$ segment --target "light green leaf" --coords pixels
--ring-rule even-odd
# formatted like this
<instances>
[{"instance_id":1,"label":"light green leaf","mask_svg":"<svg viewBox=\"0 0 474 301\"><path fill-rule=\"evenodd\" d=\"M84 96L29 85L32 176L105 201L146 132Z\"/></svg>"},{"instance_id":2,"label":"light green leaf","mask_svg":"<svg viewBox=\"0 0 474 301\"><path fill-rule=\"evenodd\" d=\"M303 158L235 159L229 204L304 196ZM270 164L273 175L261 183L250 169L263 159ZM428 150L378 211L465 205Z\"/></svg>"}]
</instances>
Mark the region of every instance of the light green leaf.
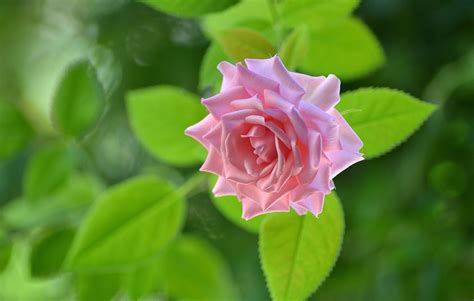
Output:
<instances>
[{"instance_id":1,"label":"light green leaf","mask_svg":"<svg viewBox=\"0 0 474 301\"><path fill-rule=\"evenodd\" d=\"M5 220L8 224L20 229L25 229L49 225L64 223L80 219L83 215L84 210L96 197L103 190L103 184L94 176L83 174L74 174L68 181L52 194L44 197L35 202L23 199L15 199L0 211L0 218Z\"/></svg>"},{"instance_id":2,"label":"light green leaf","mask_svg":"<svg viewBox=\"0 0 474 301\"><path fill-rule=\"evenodd\" d=\"M151 257L156 254L173 239L181 228L184 214L184 202L179 192L165 182L153 176L143 176L129 180L110 189L99 198L85 219L75 239L67 261L69 268L76 270L90 270L113 269L125 265L132 265Z\"/></svg>"},{"instance_id":3,"label":"light green leaf","mask_svg":"<svg viewBox=\"0 0 474 301\"><path fill-rule=\"evenodd\" d=\"M242 204L235 196L231 196L215 197L212 192L212 189L215 184L217 180L217 176L212 175L209 182L210 186L210 193L211 199L216 208L230 221L241 228L249 232L258 234L262 221L268 216L264 215L258 216L250 220L246 220L242 218Z\"/></svg>"},{"instance_id":4,"label":"light green leaf","mask_svg":"<svg viewBox=\"0 0 474 301\"><path fill-rule=\"evenodd\" d=\"M163 253L167 251L165 250L154 258L121 275L122 277L122 287L130 296L134 300L141 300L141 298L149 296L159 291L161 281L159 277L163 277L165 261L163 263Z\"/></svg>"},{"instance_id":5,"label":"light green leaf","mask_svg":"<svg viewBox=\"0 0 474 301\"><path fill-rule=\"evenodd\" d=\"M218 41L227 55L236 61L242 62L247 58L268 58L272 56L276 53L276 50L270 42L260 33L254 30L246 28L230 28L232 29L227 29L221 32L219 36Z\"/></svg>"},{"instance_id":6,"label":"light green leaf","mask_svg":"<svg viewBox=\"0 0 474 301\"><path fill-rule=\"evenodd\" d=\"M29 261L30 247L26 241L16 241L14 245L11 258L8 266L0 275L0 300L16 301L17 300L70 300L71 296L69 293L69 282L67 277L58 277L41 280L32 278L29 269Z\"/></svg>"},{"instance_id":7,"label":"light green leaf","mask_svg":"<svg viewBox=\"0 0 474 301\"><path fill-rule=\"evenodd\" d=\"M158 87L147 88L130 92L127 96L127 103L128 113L131 125L141 143L156 157L169 163L182 166L195 164L203 161L206 155L205 149L199 144L184 134L186 128L196 123L206 116L207 110L200 103L198 97L177 87L165 86L156 86Z\"/></svg>"},{"instance_id":8,"label":"light green leaf","mask_svg":"<svg viewBox=\"0 0 474 301\"><path fill-rule=\"evenodd\" d=\"M207 50L202 62L200 70L200 75L199 86L201 90L210 89L212 94L216 93L219 91L222 80L222 75L217 69L217 65L221 62L227 60L227 56L218 43L212 42Z\"/></svg>"},{"instance_id":9,"label":"light green leaf","mask_svg":"<svg viewBox=\"0 0 474 301\"><path fill-rule=\"evenodd\" d=\"M165 295L183 300L231 301L236 299L235 290L227 267L221 255L210 245L206 242L196 237L188 236L184 236L171 245L162 259L161 282L161 288Z\"/></svg>"},{"instance_id":10,"label":"light green leaf","mask_svg":"<svg viewBox=\"0 0 474 301\"><path fill-rule=\"evenodd\" d=\"M373 71L382 65L385 59L383 51L376 38L367 26L356 18L348 18L341 20L327 23L323 26L310 28L310 39L309 54L300 68L304 71L316 75L323 75L334 74L344 80L350 80L359 78Z\"/></svg>"},{"instance_id":11,"label":"light green leaf","mask_svg":"<svg viewBox=\"0 0 474 301\"><path fill-rule=\"evenodd\" d=\"M67 68L61 80L60 81L53 99L53 105L51 115L53 121L53 125L62 133L67 136L76 137L83 136L94 124L97 120L104 106L104 93L99 82L95 71L89 62L85 61L81 61L73 64Z\"/></svg>"},{"instance_id":12,"label":"light green leaf","mask_svg":"<svg viewBox=\"0 0 474 301\"><path fill-rule=\"evenodd\" d=\"M261 228L259 244L261 261L273 301L297 301L304 300L310 296L324 280L328 276L338 257L343 239L344 227L344 219L342 207L336 195L332 193L326 197L323 211L318 218L310 214L299 216L295 213L279 214L273 215L264 221Z\"/></svg>"},{"instance_id":13,"label":"light green leaf","mask_svg":"<svg viewBox=\"0 0 474 301\"><path fill-rule=\"evenodd\" d=\"M47 229L33 244L30 259L31 276L36 277L48 277L53 276L60 271L61 267L73 240L75 232L73 229L67 228L62 228L58 229Z\"/></svg>"},{"instance_id":14,"label":"light green leaf","mask_svg":"<svg viewBox=\"0 0 474 301\"><path fill-rule=\"evenodd\" d=\"M12 103L4 101L0 101L0 158L8 157L20 150L29 143L34 134L32 129L17 107Z\"/></svg>"},{"instance_id":15,"label":"light green leaf","mask_svg":"<svg viewBox=\"0 0 474 301\"><path fill-rule=\"evenodd\" d=\"M152 7L170 14L189 17L194 16L198 16L206 14L223 10L237 3L239 0L142 0L140 1Z\"/></svg>"},{"instance_id":16,"label":"light green leaf","mask_svg":"<svg viewBox=\"0 0 474 301\"><path fill-rule=\"evenodd\" d=\"M343 94L337 108L348 122L364 143L362 152L366 158L372 158L382 155L391 150L404 141L418 129L421 125L430 115L435 110L436 106L428 103L422 102L411 96L403 92L385 88L363 88L355 91L349 92Z\"/></svg>"},{"instance_id":17,"label":"light green leaf","mask_svg":"<svg viewBox=\"0 0 474 301\"><path fill-rule=\"evenodd\" d=\"M231 7L225 11L205 16L203 20L203 29L208 36L214 39L216 39L223 30L238 26L242 26L247 20L260 20L268 24L272 21L268 4L268 0L242 0L236 5Z\"/></svg>"},{"instance_id":18,"label":"light green leaf","mask_svg":"<svg viewBox=\"0 0 474 301\"><path fill-rule=\"evenodd\" d=\"M282 5L281 10L281 18L283 23L290 26L294 26L304 24L320 22L322 20L329 20L349 15L357 6L359 4L359 0L285 0Z\"/></svg>"},{"instance_id":19,"label":"light green leaf","mask_svg":"<svg viewBox=\"0 0 474 301\"><path fill-rule=\"evenodd\" d=\"M41 198L50 195L68 181L73 172L74 164L74 157L70 149L62 145L56 146L48 146L38 151L30 160L27 167L26 174L23 181L23 191L25 196L28 200L33 202L37 201Z\"/></svg>"},{"instance_id":20,"label":"light green leaf","mask_svg":"<svg viewBox=\"0 0 474 301\"><path fill-rule=\"evenodd\" d=\"M306 58L308 53L309 45L309 32L306 27L302 26L292 31L290 35L286 38L281 47L280 52L280 56L282 60L286 66L289 70L294 70L301 65Z\"/></svg>"}]
</instances>

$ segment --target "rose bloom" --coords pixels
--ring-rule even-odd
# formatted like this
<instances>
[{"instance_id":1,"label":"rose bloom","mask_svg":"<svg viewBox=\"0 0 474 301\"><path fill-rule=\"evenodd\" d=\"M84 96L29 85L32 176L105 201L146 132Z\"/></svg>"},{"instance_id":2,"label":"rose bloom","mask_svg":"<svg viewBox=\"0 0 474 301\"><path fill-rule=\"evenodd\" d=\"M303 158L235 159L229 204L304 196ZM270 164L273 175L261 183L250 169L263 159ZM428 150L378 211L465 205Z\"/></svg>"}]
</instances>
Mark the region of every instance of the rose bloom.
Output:
<instances>
[{"instance_id":1,"label":"rose bloom","mask_svg":"<svg viewBox=\"0 0 474 301\"><path fill-rule=\"evenodd\" d=\"M208 151L208 156L200 170L213 173L219 176L213 192L216 196L235 195L242 202L244 219L271 212L285 212L292 208L300 215L310 212L316 216L322 211L325 196L334 188L333 178L349 166L363 159L360 151L363 143L336 109L335 105L339 102L340 80L334 75L315 77L288 71L282 63L279 56L268 59L245 59L246 67L239 63L233 65L227 62L222 62L217 66L223 77L220 94L201 100L210 113L202 121L186 129L186 134L200 142Z\"/></svg>"}]
</instances>

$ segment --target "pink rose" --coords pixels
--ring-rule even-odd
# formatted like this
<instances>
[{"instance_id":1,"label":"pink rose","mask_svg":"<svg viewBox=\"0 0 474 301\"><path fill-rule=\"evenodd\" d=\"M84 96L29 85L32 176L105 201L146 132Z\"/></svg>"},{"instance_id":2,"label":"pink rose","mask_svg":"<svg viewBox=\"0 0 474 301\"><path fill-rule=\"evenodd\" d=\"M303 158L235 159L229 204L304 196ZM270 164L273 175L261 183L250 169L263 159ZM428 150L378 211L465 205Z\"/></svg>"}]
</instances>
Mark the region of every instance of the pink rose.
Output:
<instances>
[{"instance_id":1,"label":"pink rose","mask_svg":"<svg viewBox=\"0 0 474 301\"><path fill-rule=\"evenodd\" d=\"M334 107L339 102L340 80L334 75L314 77L288 71L282 63L279 56L268 59L245 59L246 67L239 63L234 65L222 61L217 67L224 77L220 93L202 101L210 113L203 120L187 129L185 133L200 142L209 152L206 160L200 170L212 173L220 176L212 192L217 196L236 195L243 204L243 218L248 219L264 213L289 211L290 206L300 215L309 211L316 216L322 211L324 196L334 189L333 178L344 169L363 159L359 151L364 144Z\"/></svg>"}]
</instances>

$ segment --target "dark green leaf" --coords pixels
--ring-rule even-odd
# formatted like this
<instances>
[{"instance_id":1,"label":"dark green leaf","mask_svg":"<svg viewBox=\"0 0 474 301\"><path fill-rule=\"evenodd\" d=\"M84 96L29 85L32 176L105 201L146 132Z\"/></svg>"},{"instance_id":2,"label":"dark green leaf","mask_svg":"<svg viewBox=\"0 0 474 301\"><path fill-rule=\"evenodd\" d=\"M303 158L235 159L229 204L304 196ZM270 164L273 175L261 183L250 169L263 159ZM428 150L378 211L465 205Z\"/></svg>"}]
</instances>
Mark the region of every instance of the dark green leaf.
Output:
<instances>
[{"instance_id":1,"label":"dark green leaf","mask_svg":"<svg viewBox=\"0 0 474 301\"><path fill-rule=\"evenodd\" d=\"M0 159L10 156L24 147L30 141L34 134L32 129L19 110L13 103L2 101L0 99Z\"/></svg>"},{"instance_id":2,"label":"dark green leaf","mask_svg":"<svg viewBox=\"0 0 474 301\"><path fill-rule=\"evenodd\" d=\"M84 135L92 127L99 117L104 106L104 93L99 82L95 71L89 62L78 62L67 68L61 80L54 96L51 116L55 127L62 133L68 136L77 137Z\"/></svg>"},{"instance_id":3,"label":"dark green leaf","mask_svg":"<svg viewBox=\"0 0 474 301\"><path fill-rule=\"evenodd\" d=\"M41 236L33 245L30 257L31 275L34 277L48 277L52 276L60 271L61 267L73 240L75 232L73 229L65 228L60 229L55 229L47 230Z\"/></svg>"},{"instance_id":4,"label":"dark green leaf","mask_svg":"<svg viewBox=\"0 0 474 301\"><path fill-rule=\"evenodd\" d=\"M69 178L72 174L74 166L74 157L70 149L61 145L56 146L48 146L38 151L31 159L27 167L26 173L24 178L23 185L24 194L27 199L31 201L36 201L43 197L50 195L68 181Z\"/></svg>"}]
</instances>

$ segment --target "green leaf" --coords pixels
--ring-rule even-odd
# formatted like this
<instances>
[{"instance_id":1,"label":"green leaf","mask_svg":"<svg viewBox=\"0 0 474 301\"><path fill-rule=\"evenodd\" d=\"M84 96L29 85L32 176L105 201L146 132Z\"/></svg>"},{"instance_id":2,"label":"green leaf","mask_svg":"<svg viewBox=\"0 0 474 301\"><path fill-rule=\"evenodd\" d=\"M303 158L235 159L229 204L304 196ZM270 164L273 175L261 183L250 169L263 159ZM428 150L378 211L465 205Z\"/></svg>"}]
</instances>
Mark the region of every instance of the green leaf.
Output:
<instances>
[{"instance_id":1,"label":"green leaf","mask_svg":"<svg viewBox=\"0 0 474 301\"><path fill-rule=\"evenodd\" d=\"M236 5L222 12L205 16L202 23L203 29L208 36L216 40L223 30L242 25L249 20L259 20L268 24L269 24L272 20L268 4L268 0L242 0Z\"/></svg>"},{"instance_id":2,"label":"green leaf","mask_svg":"<svg viewBox=\"0 0 474 301\"><path fill-rule=\"evenodd\" d=\"M276 54L276 51L272 44L261 34L254 30L246 28L234 28L230 29L226 29L220 33L218 40L222 47L222 48L227 55L236 61L243 62L247 58L268 58Z\"/></svg>"},{"instance_id":3,"label":"green leaf","mask_svg":"<svg viewBox=\"0 0 474 301\"><path fill-rule=\"evenodd\" d=\"M117 268L117 266L132 265L151 257L156 254L173 239L181 228L183 221L185 204L179 192L165 182L153 176L142 176L122 183L110 189L99 198L85 219L74 242L67 260L68 267L75 270L96 270Z\"/></svg>"},{"instance_id":4,"label":"green leaf","mask_svg":"<svg viewBox=\"0 0 474 301\"><path fill-rule=\"evenodd\" d=\"M223 10L237 3L239 0L142 0L140 1L154 8L165 12L173 15L189 17L194 16L198 16L206 14Z\"/></svg>"},{"instance_id":5,"label":"green leaf","mask_svg":"<svg viewBox=\"0 0 474 301\"><path fill-rule=\"evenodd\" d=\"M359 0L285 0L282 5L281 10L281 17L282 21L285 25L294 26L311 23L319 22L322 20L328 20L349 15L357 6L359 4Z\"/></svg>"},{"instance_id":6,"label":"green leaf","mask_svg":"<svg viewBox=\"0 0 474 301\"><path fill-rule=\"evenodd\" d=\"M206 242L196 237L188 236L184 236L171 245L162 259L162 268L160 281L162 290L167 296L176 298L180 300L198 300L219 301L224 300L229 301L236 300L235 292L228 269L220 254L210 245Z\"/></svg>"},{"instance_id":7,"label":"green leaf","mask_svg":"<svg viewBox=\"0 0 474 301\"><path fill-rule=\"evenodd\" d=\"M30 259L31 275L34 277L48 277L53 276L60 271L61 267L73 240L75 232L73 229L67 228L63 228L61 229L52 229L46 230L36 242L32 245L32 249Z\"/></svg>"},{"instance_id":8,"label":"green leaf","mask_svg":"<svg viewBox=\"0 0 474 301\"><path fill-rule=\"evenodd\" d=\"M76 137L83 136L96 122L104 106L104 93L98 80L95 71L89 62L82 61L73 64L67 68L61 80L60 81L53 99L53 105L51 115L53 121L53 125L62 133L67 136Z\"/></svg>"},{"instance_id":9,"label":"green leaf","mask_svg":"<svg viewBox=\"0 0 474 301\"><path fill-rule=\"evenodd\" d=\"M13 245L11 241L7 242L8 241L2 241L3 238L0 235L0 273L1 273L5 270L8 265L9 264L12 253Z\"/></svg>"},{"instance_id":10,"label":"green leaf","mask_svg":"<svg viewBox=\"0 0 474 301\"><path fill-rule=\"evenodd\" d=\"M12 252L15 256L11 256L10 263L0 276L0 300L69 300L72 298L68 293L68 279L65 277L58 277L41 280L32 278L30 274L29 265L29 261L30 247L27 242L21 240L15 242Z\"/></svg>"},{"instance_id":11,"label":"green leaf","mask_svg":"<svg viewBox=\"0 0 474 301\"><path fill-rule=\"evenodd\" d=\"M19 229L24 229L68 222L72 220L77 220L82 217L84 209L92 202L103 189L103 183L94 176L79 173L71 176L69 180L56 191L52 194L41 198L37 201L33 202L25 199L15 199L0 211L0 218L5 220L10 225L12 225Z\"/></svg>"},{"instance_id":12,"label":"green leaf","mask_svg":"<svg viewBox=\"0 0 474 301\"><path fill-rule=\"evenodd\" d=\"M403 92L385 88L363 88L355 91L349 92L343 94L337 108L354 130L364 142L364 146L361 152L368 158L372 158L382 155L391 150L404 141L418 129L421 125L430 115L435 110L436 106L428 103L422 102L411 96Z\"/></svg>"},{"instance_id":13,"label":"green leaf","mask_svg":"<svg viewBox=\"0 0 474 301\"><path fill-rule=\"evenodd\" d=\"M310 39L309 54L304 62L301 66L302 70L308 73L319 75L335 74L343 80L352 80L363 76L373 71L379 67L384 63L385 59L383 51L376 38L367 26L356 18L348 18L339 21L329 22L322 26L310 29Z\"/></svg>"},{"instance_id":14,"label":"green leaf","mask_svg":"<svg viewBox=\"0 0 474 301\"><path fill-rule=\"evenodd\" d=\"M262 221L268 216L264 215L258 216L250 220L246 220L242 218L242 204L235 196L231 196L215 197L212 192L212 188L213 188L217 180L217 176L211 175L211 178L209 182L210 186L210 193L211 199L216 208L230 221L234 224L243 229L249 232L257 234L259 231Z\"/></svg>"},{"instance_id":15,"label":"green leaf","mask_svg":"<svg viewBox=\"0 0 474 301\"><path fill-rule=\"evenodd\" d=\"M304 300L310 296L329 274L338 257L343 239L344 227L344 219L342 207L336 195L333 193L326 196L324 209L318 218L310 214L299 216L295 212L271 215L264 221L261 228L259 244L261 261L273 301L281 301L288 300L295 301Z\"/></svg>"},{"instance_id":16,"label":"green leaf","mask_svg":"<svg viewBox=\"0 0 474 301\"><path fill-rule=\"evenodd\" d=\"M122 285L124 289L130 296L132 300L141 300L141 298L149 296L159 291L160 285L160 277L163 277L165 261L163 263L163 253L160 253L157 257L138 266L134 269L122 275ZM165 248L164 252L166 252Z\"/></svg>"},{"instance_id":17,"label":"green leaf","mask_svg":"<svg viewBox=\"0 0 474 301\"><path fill-rule=\"evenodd\" d=\"M222 80L222 75L217 69L217 65L221 62L227 60L227 56L218 43L212 42L206 52L203 59L200 70L200 75L199 86L201 90L205 90L210 88L212 94L216 93L219 91Z\"/></svg>"},{"instance_id":18,"label":"green leaf","mask_svg":"<svg viewBox=\"0 0 474 301\"><path fill-rule=\"evenodd\" d=\"M12 103L4 101L0 101L0 159L8 157L20 150L29 143L34 134L32 129L17 107Z\"/></svg>"},{"instance_id":19,"label":"green leaf","mask_svg":"<svg viewBox=\"0 0 474 301\"><path fill-rule=\"evenodd\" d=\"M154 155L158 158L168 163L182 166L195 164L203 161L206 156L206 150L192 139L184 135L185 129L191 125L195 124L207 115L207 110L199 102L198 97L177 87L165 86L155 87L132 91L127 96L127 105L129 118L133 129L141 143Z\"/></svg>"},{"instance_id":20,"label":"green leaf","mask_svg":"<svg viewBox=\"0 0 474 301\"><path fill-rule=\"evenodd\" d=\"M74 281L75 289L77 300L81 301L102 300L114 300L113 298L119 290L120 286L120 275L116 273L76 273Z\"/></svg>"},{"instance_id":21,"label":"green leaf","mask_svg":"<svg viewBox=\"0 0 474 301\"><path fill-rule=\"evenodd\" d=\"M307 28L303 26L293 30L291 34L286 38L281 47L280 52L280 56L282 60L286 66L289 70L294 70L301 65L306 58L308 53L309 45L309 33Z\"/></svg>"},{"instance_id":22,"label":"green leaf","mask_svg":"<svg viewBox=\"0 0 474 301\"><path fill-rule=\"evenodd\" d=\"M74 157L69 148L62 145L44 147L33 156L28 164L23 182L23 191L25 196L28 200L33 202L37 201L41 198L49 195L66 183L72 174L74 166Z\"/></svg>"}]
</instances>

